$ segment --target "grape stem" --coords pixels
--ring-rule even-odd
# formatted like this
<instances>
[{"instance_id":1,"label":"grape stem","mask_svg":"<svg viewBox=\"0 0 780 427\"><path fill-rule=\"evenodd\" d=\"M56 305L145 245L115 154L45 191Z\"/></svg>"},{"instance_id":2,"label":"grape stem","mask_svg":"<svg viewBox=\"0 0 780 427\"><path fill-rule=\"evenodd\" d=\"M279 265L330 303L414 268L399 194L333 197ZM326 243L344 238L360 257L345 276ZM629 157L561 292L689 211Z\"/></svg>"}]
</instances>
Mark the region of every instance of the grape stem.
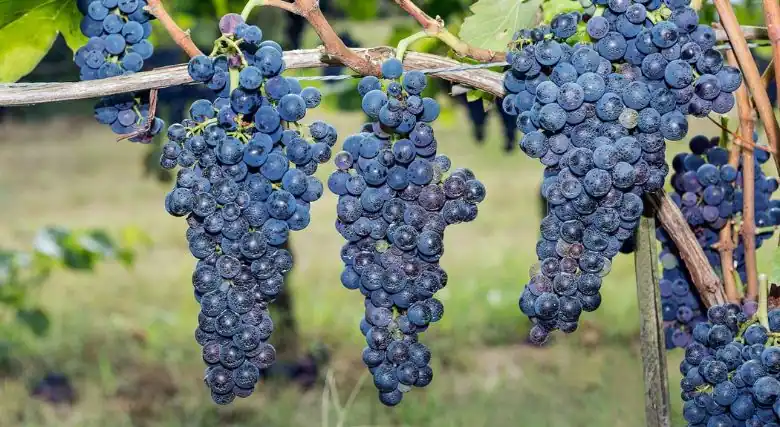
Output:
<instances>
[{"instance_id":1,"label":"grape stem","mask_svg":"<svg viewBox=\"0 0 780 427\"><path fill-rule=\"evenodd\" d=\"M144 8L152 15L158 19L170 36L173 41L191 58L203 54L194 43L191 38L189 31L182 30L168 13L162 3L162 0L148 0L147 4Z\"/></svg>"},{"instance_id":2,"label":"grape stem","mask_svg":"<svg viewBox=\"0 0 780 427\"><path fill-rule=\"evenodd\" d=\"M244 54L239 45L240 40L235 41L228 37L223 35L217 41L222 41L232 48L234 52L238 55L241 61L241 65L244 67L248 66L248 63Z\"/></svg>"},{"instance_id":3,"label":"grape stem","mask_svg":"<svg viewBox=\"0 0 780 427\"><path fill-rule=\"evenodd\" d=\"M498 52L469 45L447 30L443 22L440 17L433 18L426 13L410 0L395 0L396 5L397 4L420 24L423 28L424 32L430 36L435 37L448 46L457 54L462 57L467 57L480 62L491 62L505 60L506 56L504 52Z\"/></svg>"},{"instance_id":4,"label":"grape stem","mask_svg":"<svg viewBox=\"0 0 780 427\"><path fill-rule=\"evenodd\" d=\"M218 118L213 118L203 121L205 122L200 123L193 127L189 130L189 134L194 135L199 135L208 125L213 124L218 122Z\"/></svg>"},{"instance_id":5,"label":"grape stem","mask_svg":"<svg viewBox=\"0 0 780 427\"><path fill-rule=\"evenodd\" d=\"M751 140L744 138L740 135L726 128L716 120L711 117L712 116L707 116L710 121L714 124L721 129L722 133L728 134L732 139L733 144L739 147L748 147L754 150L759 150L774 154L776 153L774 149L770 147L762 145L757 144Z\"/></svg>"},{"instance_id":6,"label":"grape stem","mask_svg":"<svg viewBox=\"0 0 780 427\"><path fill-rule=\"evenodd\" d=\"M158 89L150 89L149 99L150 103L148 114L146 119L140 127L136 131L125 134L120 134L117 138L117 142L127 139L138 137L147 138L155 118L156 114L158 94ZM143 116L139 110L134 107L136 114L143 119ZM151 142L151 140L147 141L142 142Z\"/></svg>"},{"instance_id":7,"label":"grape stem","mask_svg":"<svg viewBox=\"0 0 780 427\"><path fill-rule=\"evenodd\" d=\"M240 70L236 68L229 68L229 82L231 91L234 89L239 87L239 80Z\"/></svg>"},{"instance_id":8,"label":"grape stem","mask_svg":"<svg viewBox=\"0 0 780 427\"><path fill-rule=\"evenodd\" d=\"M319 0L296 0L292 3L281 0L250 0L243 11L248 15L253 7L257 5L277 7L300 16L307 20L318 35L324 46L324 50L327 55L337 58L343 64L362 75L380 75L380 67L368 58L359 56L352 50L347 47L332 27L322 12L319 6Z\"/></svg>"},{"instance_id":9,"label":"grape stem","mask_svg":"<svg viewBox=\"0 0 780 427\"><path fill-rule=\"evenodd\" d=\"M428 33L424 31L420 31L409 36L399 41L396 50L395 57L399 60L403 60L404 55L411 44L419 40L426 38L432 37Z\"/></svg>"},{"instance_id":10,"label":"grape stem","mask_svg":"<svg viewBox=\"0 0 780 427\"><path fill-rule=\"evenodd\" d=\"M743 241L745 256L745 267L747 278L747 285L745 295L746 299L755 299L759 290L758 287L755 234L755 168L753 147L742 145L743 202L742 221L740 231ZM737 110L740 122L739 131L742 140L752 140L754 126L753 111L746 86L744 82L735 92ZM728 53L728 60L736 62L738 59L738 51Z\"/></svg>"},{"instance_id":11,"label":"grape stem","mask_svg":"<svg viewBox=\"0 0 780 427\"><path fill-rule=\"evenodd\" d=\"M768 305L769 281L767 275L761 274L758 279L759 281L759 290L758 309L757 313L760 324L769 332L768 313Z\"/></svg>"},{"instance_id":12,"label":"grape stem","mask_svg":"<svg viewBox=\"0 0 780 427\"><path fill-rule=\"evenodd\" d=\"M300 11L297 7L295 3L290 3L283 0L249 0L246 4L241 13L242 18L247 21L253 9L258 6L271 6L279 8L295 14L300 15Z\"/></svg>"},{"instance_id":13,"label":"grape stem","mask_svg":"<svg viewBox=\"0 0 780 427\"><path fill-rule=\"evenodd\" d=\"M730 1L726 0L712 0L720 18L722 26L727 34L744 77L745 82L753 97L755 106L763 123L769 145L777 152L780 146L780 129L765 87L761 85L761 76L755 61L749 49L745 38L740 27ZM780 172L780 157L773 155L777 170ZM748 139L753 135L742 135Z\"/></svg>"}]
</instances>

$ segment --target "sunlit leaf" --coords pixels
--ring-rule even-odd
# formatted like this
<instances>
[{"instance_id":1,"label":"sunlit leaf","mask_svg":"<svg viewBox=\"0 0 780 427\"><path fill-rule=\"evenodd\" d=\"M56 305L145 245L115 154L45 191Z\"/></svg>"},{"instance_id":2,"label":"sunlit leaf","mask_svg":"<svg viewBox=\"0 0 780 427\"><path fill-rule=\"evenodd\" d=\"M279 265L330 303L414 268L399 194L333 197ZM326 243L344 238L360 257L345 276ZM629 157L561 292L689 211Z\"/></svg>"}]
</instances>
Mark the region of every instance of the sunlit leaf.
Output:
<instances>
[{"instance_id":1,"label":"sunlit leaf","mask_svg":"<svg viewBox=\"0 0 780 427\"><path fill-rule=\"evenodd\" d=\"M460 30L459 37L464 41L476 47L498 51L504 51L510 42L515 31L525 28L529 28L534 22L542 0L479 0L471 6L472 15L466 18Z\"/></svg>"},{"instance_id":2,"label":"sunlit leaf","mask_svg":"<svg viewBox=\"0 0 780 427\"><path fill-rule=\"evenodd\" d=\"M34 239L33 245L35 250L40 253L55 258L62 258L64 251L61 244L68 233L64 228L51 227L47 227L40 230Z\"/></svg>"},{"instance_id":3,"label":"sunlit leaf","mask_svg":"<svg viewBox=\"0 0 780 427\"><path fill-rule=\"evenodd\" d=\"M104 230L93 230L79 237L78 241L85 250L99 254L105 257L112 257L116 250L114 241L111 238Z\"/></svg>"},{"instance_id":4,"label":"sunlit leaf","mask_svg":"<svg viewBox=\"0 0 780 427\"><path fill-rule=\"evenodd\" d=\"M134 251L127 249L119 249L115 255L117 260L125 266L128 267L133 265L136 256Z\"/></svg>"},{"instance_id":5,"label":"sunlit leaf","mask_svg":"<svg viewBox=\"0 0 780 427\"><path fill-rule=\"evenodd\" d=\"M482 97L483 92L479 90L473 89L469 90L466 94L466 98L468 102L473 102L481 99Z\"/></svg>"},{"instance_id":6,"label":"sunlit leaf","mask_svg":"<svg viewBox=\"0 0 780 427\"><path fill-rule=\"evenodd\" d=\"M52 0L0 0L0 29L1 29L10 23L19 19L31 10L39 7L44 4L50 3Z\"/></svg>"},{"instance_id":7,"label":"sunlit leaf","mask_svg":"<svg viewBox=\"0 0 780 427\"><path fill-rule=\"evenodd\" d=\"M80 33L79 26L81 15L77 8L75 1L49 0L44 1L12 0L0 1L0 55L0 82L14 82L33 70L50 49L60 31L71 49L75 49L87 42L85 37Z\"/></svg>"},{"instance_id":8,"label":"sunlit leaf","mask_svg":"<svg viewBox=\"0 0 780 427\"><path fill-rule=\"evenodd\" d=\"M132 248L139 247L150 247L153 242L150 236L138 227L130 226L122 229L119 241L119 246Z\"/></svg>"},{"instance_id":9,"label":"sunlit leaf","mask_svg":"<svg viewBox=\"0 0 780 427\"><path fill-rule=\"evenodd\" d=\"M583 7L578 0L548 0L542 3L543 19L544 22L551 22L552 18L559 14L574 11L583 11Z\"/></svg>"}]
</instances>

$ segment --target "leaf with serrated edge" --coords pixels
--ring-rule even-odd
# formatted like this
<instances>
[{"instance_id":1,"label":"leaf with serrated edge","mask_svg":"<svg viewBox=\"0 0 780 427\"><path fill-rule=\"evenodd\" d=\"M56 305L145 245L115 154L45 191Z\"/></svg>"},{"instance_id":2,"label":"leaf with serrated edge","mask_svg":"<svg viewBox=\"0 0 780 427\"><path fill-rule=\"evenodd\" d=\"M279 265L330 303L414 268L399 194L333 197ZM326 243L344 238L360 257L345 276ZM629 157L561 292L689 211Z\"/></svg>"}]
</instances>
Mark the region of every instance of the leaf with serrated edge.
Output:
<instances>
[{"instance_id":1,"label":"leaf with serrated edge","mask_svg":"<svg viewBox=\"0 0 780 427\"><path fill-rule=\"evenodd\" d=\"M505 51L515 31L525 28L529 28L533 23L539 9L542 0L479 0L470 7L473 14L465 19L459 34L460 39L476 47L497 51Z\"/></svg>"},{"instance_id":2,"label":"leaf with serrated edge","mask_svg":"<svg viewBox=\"0 0 780 427\"><path fill-rule=\"evenodd\" d=\"M0 62L0 82L14 82L33 70L50 49L60 31L71 49L75 49L86 43L86 38L80 32L79 26L80 14L74 1L47 0L19 15L17 19L6 23L0 30Z\"/></svg>"}]
</instances>

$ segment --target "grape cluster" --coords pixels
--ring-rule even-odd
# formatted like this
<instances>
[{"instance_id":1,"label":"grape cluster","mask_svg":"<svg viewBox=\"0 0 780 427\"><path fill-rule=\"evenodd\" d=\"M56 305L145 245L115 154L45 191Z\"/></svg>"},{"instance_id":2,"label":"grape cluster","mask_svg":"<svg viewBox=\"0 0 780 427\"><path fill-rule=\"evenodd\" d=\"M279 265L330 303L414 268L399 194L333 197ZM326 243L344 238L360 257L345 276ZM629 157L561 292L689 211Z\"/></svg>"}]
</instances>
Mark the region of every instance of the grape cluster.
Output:
<instances>
[{"instance_id":1,"label":"grape cluster","mask_svg":"<svg viewBox=\"0 0 780 427\"><path fill-rule=\"evenodd\" d=\"M153 46L148 39L151 34L152 26L150 20L155 18L145 10L146 0L97 0L87 1L79 0L77 4L83 16L80 27L83 34L89 38L88 42L76 51L74 60L80 69L80 79L84 81L113 77L137 72L142 70L145 60L149 59L153 52ZM164 128L164 123L159 117L149 118L149 102L147 94L126 93L103 97L95 107L95 117L99 123L109 125L116 134L122 135L133 134L130 141L147 143Z\"/></svg>"},{"instance_id":2,"label":"grape cluster","mask_svg":"<svg viewBox=\"0 0 780 427\"><path fill-rule=\"evenodd\" d=\"M690 153L679 153L671 163L675 172L670 179L674 190L670 197L680 209L699 242L710 264L722 275L720 254L713 246L718 242L720 229L729 224L729 220L742 213L742 176L741 161L737 169L728 163L728 151L718 146L719 138L696 136L689 143ZM663 267L663 278L660 282L660 287L667 348L685 347L691 342L693 328L704 319L704 307L697 294L689 273L680 258L679 251L666 231L658 227L657 237L663 246L659 258ZM755 169L755 207L756 225L760 227L773 227L780 224L780 203L770 200L772 194L777 188L777 179L764 176L759 166L770 158L761 150L756 150ZM738 245L734 252L734 267L744 284L747 278L742 237L739 233ZM760 247L762 243L773 235L774 229L756 234L756 246ZM745 301L743 309L749 317L756 311L756 301Z\"/></svg>"},{"instance_id":3,"label":"grape cluster","mask_svg":"<svg viewBox=\"0 0 780 427\"><path fill-rule=\"evenodd\" d=\"M269 368L275 359L275 348L267 342L273 330L273 323L267 308L283 288L285 274L293 267L293 258L285 248L290 231L304 230L310 221L310 204L321 197L324 185L313 175L319 163L327 162L337 138L335 128L318 120L307 127L310 139L301 133L297 125L309 109L318 105L310 99L320 93L307 89L301 90L279 74L283 70L282 51L276 44L248 38L247 34L259 34L259 28L246 26L234 15L227 15L220 24L224 34L219 42L232 41L217 49L216 57L194 57L190 63L190 74L195 80L213 82L218 72L236 76L237 86L232 88L229 78L214 101L201 99L191 103L189 119L168 128L168 141L164 146L160 164L165 168L180 166L174 189L166 196L165 207L172 216L186 216L189 227L186 235L191 253L198 259L192 278L196 297L201 307L195 336L207 366L205 379L215 403L228 404L236 397L246 397L251 394L262 370ZM246 65L241 58L254 57L260 66ZM297 92L310 94L307 100Z\"/></svg>"},{"instance_id":4,"label":"grape cluster","mask_svg":"<svg viewBox=\"0 0 780 427\"><path fill-rule=\"evenodd\" d=\"M719 240L719 232L742 207L735 204L737 169L728 163L728 152L718 146L719 138L708 138L704 136L696 136L689 141L690 153L681 153L675 156L672 165L674 172L670 181L675 191L671 193L671 198L680 209L702 248L710 264L716 269L720 269L720 254L713 246ZM699 323L706 320L704 308L676 246L666 231L659 227L656 235L662 246L659 259L663 268L663 277L659 283L662 302L662 311L665 327L667 348L686 347L691 341L693 328Z\"/></svg>"},{"instance_id":5,"label":"grape cluster","mask_svg":"<svg viewBox=\"0 0 780 427\"><path fill-rule=\"evenodd\" d=\"M708 322L699 323L693 330L693 342L685 349L685 358L680 364L683 407L683 416L690 426L774 426L780 424L780 358L780 350L775 338L780 330L780 310L776 309L768 313L768 330L754 319L748 319L735 304L711 307L707 313Z\"/></svg>"},{"instance_id":6,"label":"grape cluster","mask_svg":"<svg viewBox=\"0 0 780 427\"><path fill-rule=\"evenodd\" d=\"M396 406L413 386L426 387L431 381L434 373L429 365L432 352L418 340L418 335L443 316L443 304L433 295L447 284L448 276L439 264L443 251L444 230L448 225L475 220L478 205L486 196L485 188L469 169L456 169L445 177L451 166L450 158L437 154L437 142L430 124L439 116L439 104L433 99L420 96L426 85L426 75L416 71L403 72L402 62L392 59L382 64L382 71L385 83L375 77L364 77L359 84L363 110L372 121L364 126L363 131L345 139L342 151L333 156L338 169L329 178L327 187L338 196L336 229L347 241L340 254L345 265L340 281L348 289L358 289L365 297L365 316L359 325L368 345L363 352L363 360L371 372L382 404Z\"/></svg>"},{"instance_id":7,"label":"grape cluster","mask_svg":"<svg viewBox=\"0 0 780 427\"><path fill-rule=\"evenodd\" d=\"M543 220L537 250L539 261L531 270L531 280L519 300L520 309L535 322L530 334L533 342L543 342L552 330L575 331L581 311L594 311L600 304L601 278L609 272L612 259L633 234L643 209L642 194L662 188L669 168L665 160L665 139L681 140L689 130L686 115L704 116L712 110L726 113L734 104L733 92L742 81L738 70L728 67L714 47L714 33L710 27L698 25L698 17L685 0L669 2L670 19L654 23L660 4L627 0L595 1L606 6L602 16L587 17L587 25L578 11L557 15L548 26L516 33L516 47L506 55L511 67L505 74L504 85L508 93L503 102L504 111L517 116L517 126L524 134L519 146L528 156L539 159L546 168L542 191L550 210ZM593 43L566 44L582 25ZM701 76L694 80L694 68Z\"/></svg>"}]
</instances>

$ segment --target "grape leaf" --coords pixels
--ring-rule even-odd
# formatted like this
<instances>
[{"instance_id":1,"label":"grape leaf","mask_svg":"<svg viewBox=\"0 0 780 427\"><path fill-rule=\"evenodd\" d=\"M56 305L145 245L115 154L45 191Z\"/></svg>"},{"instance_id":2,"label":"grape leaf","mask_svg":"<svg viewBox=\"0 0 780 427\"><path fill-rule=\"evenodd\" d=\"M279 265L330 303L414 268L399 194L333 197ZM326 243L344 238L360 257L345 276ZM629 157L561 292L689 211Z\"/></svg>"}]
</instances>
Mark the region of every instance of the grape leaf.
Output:
<instances>
[{"instance_id":1,"label":"grape leaf","mask_svg":"<svg viewBox=\"0 0 780 427\"><path fill-rule=\"evenodd\" d=\"M60 31L70 48L74 50L86 43L86 37L82 35L79 28L81 16L75 1L47 0L43 1L10 0L0 1L0 38L3 42L0 46L0 82L14 82L33 70L50 49Z\"/></svg>"},{"instance_id":2,"label":"grape leaf","mask_svg":"<svg viewBox=\"0 0 780 427\"><path fill-rule=\"evenodd\" d=\"M81 33L80 24L83 16L76 6L76 2L65 1L59 6L60 10L57 21L59 30L69 48L75 53L77 49L87 43L88 38Z\"/></svg>"},{"instance_id":3,"label":"grape leaf","mask_svg":"<svg viewBox=\"0 0 780 427\"><path fill-rule=\"evenodd\" d=\"M23 16L31 10L38 7L42 4L50 2L52 0L0 0L0 29Z\"/></svg>"},{"instance_id":4,"label":"grape leaf","mask_svg":"<svg viewBox=\"0 0 780 427\"><path fill-rule=\"evenodd\" d=\"M548 23L551 22L552 18L561 13L576 11L583 11L583 6L576 0L547 0L542 4L543 16L543 20Z\"/></svg>"},{"instance_id":5,"label":"grape leaf","mask_svg":"<svg viewBox=\"0 0 780 427\"><path fill-rule=\"evenodd\" d=\"M498 51L505 51L514 33L518 30L530 27L534 22L542 0L479 0L471 6L472 15L465 19L459 33L459 37L464 41L476 47Z\"/></svg>"}]
</instances>

